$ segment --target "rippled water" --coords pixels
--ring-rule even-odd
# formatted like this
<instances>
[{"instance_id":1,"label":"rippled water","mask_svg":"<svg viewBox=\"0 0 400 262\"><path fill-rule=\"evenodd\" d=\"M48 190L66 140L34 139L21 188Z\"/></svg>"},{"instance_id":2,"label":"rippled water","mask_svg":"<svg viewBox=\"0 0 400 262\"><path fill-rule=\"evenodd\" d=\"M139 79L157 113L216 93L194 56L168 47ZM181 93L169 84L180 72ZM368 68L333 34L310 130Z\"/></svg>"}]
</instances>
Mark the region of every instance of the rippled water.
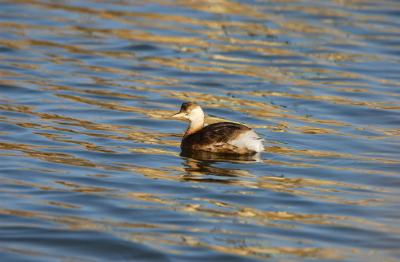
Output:
<instances>
[{"instance_id":1,"label":"rippled water","mask_svg":"<svg viewBox=\"0 0 400 262\"><path fill-rule=\"evenodd\" d=\"M400 138L400 2L363 0L341 1L231 1L227 0L193 1L14 1L0 1L0 260L66 261L127 260L262 260L297 261L301 260L394 261L400 259ZM209 115L208 123L225 120L247 123L266 139L266 149L258 161L180 157L179 143L187 123L169 118L184 101L198 101Z\"/></svg>"}]
</instances>

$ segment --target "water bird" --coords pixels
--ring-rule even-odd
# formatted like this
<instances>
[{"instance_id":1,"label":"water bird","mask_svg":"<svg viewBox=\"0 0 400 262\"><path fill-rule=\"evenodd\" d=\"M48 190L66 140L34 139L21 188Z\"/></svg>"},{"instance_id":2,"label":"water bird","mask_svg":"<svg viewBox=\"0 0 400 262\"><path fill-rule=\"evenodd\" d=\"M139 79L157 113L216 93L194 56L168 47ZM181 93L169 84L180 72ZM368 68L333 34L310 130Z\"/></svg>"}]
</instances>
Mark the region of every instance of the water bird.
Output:
<instances>
[{"instance_id":1,"label":"water bird","mask_svg":"<svg viewBox=\"0 0 400 262\"><path fill-rule=\"evenodd\" d=\"M253 155L263 151L264 150L263 139L256 134L253 129L241 124L229 122L220 122L204 126L205 115L201 107L193 102L186 102L181 105L180 111L172 116L175 118L184 118L189 120L189 125L183 137L181 144L181 150L184 152L193 152L202 151L222 154L245 155Z\"/></svg>"}]
</instances>

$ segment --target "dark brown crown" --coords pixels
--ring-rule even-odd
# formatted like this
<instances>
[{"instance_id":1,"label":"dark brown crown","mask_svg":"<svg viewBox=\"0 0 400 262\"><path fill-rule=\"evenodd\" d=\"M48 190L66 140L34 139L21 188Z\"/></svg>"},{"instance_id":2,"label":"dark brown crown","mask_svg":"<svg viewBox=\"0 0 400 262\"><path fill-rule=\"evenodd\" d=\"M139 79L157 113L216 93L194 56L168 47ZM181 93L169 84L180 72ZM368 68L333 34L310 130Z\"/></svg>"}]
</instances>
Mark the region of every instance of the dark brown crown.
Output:
<instances>
[{"instance_id":1,"label":"dark brown crown","mask_svg":"<svg viewBox=\"0 0 400 262\"><path fill-rule=\"evenodd\" d=\"M192 110L196 107L198 106L198 105L192 102L186 102L182 104L181 107L180 112L188 112Z\"/></svg>"}]
</instances>

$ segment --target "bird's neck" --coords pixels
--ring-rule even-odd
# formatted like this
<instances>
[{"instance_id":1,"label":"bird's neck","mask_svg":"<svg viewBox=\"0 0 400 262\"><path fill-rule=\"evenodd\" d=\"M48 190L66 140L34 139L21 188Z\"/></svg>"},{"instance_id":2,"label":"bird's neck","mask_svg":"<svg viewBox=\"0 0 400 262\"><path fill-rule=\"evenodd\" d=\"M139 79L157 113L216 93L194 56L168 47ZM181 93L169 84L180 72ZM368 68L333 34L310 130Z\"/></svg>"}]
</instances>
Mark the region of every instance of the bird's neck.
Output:
<instances>
[{"instance_id":1,"label":"bird's neck","mask_svg":"<svg viewBox=\"0 0 400 262\"><path fill-rule=\"evenodd\" d=\"M196 118L191 120L189 126L186 131L184 137L185 135L185 137L194 133L202 129L204 125L204 116L202 117Z\"/></svg>"}]
</instances>

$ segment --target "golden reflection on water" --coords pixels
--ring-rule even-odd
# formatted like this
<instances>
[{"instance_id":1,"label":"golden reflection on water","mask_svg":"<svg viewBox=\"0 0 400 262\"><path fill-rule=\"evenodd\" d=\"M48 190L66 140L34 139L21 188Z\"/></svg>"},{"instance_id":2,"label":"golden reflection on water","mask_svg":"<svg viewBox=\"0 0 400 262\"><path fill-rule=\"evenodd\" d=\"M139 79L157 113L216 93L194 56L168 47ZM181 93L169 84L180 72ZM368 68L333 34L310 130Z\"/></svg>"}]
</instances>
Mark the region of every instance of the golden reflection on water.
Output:
<instances>
[{"instance_id":1,"label":"golden reflection on water","mask_svg":"<svg viewBox=\"0 0 400 262\"><path fill-rule=\"evenodd\" d=\"M255 245L235 246L212 245L194 236L171 233L144 233L136 232L133 234L128 233L114 232L113 227L131 229L140 229L147 228L173 232L180 229L179 227L159 224L132 223L95 220L72 216L59 216L46 214L42 212L38 212L0 209L0 214L21 217L37 218L46 221L52 221L67 226L73 230L94 230L110 232L128 240L145 243L151 245L158 246L163 243L170 252L174 252L173 246L179 246L206 247L223 252L241 255L248 255L260 258L274 254L288 254L303 257L317 257L321 259L338 259L342 257L339 254L344 251L322 248L304 248L282 247L260 246L261 242ZM264 223L271 221L295 221L301 223L326 223L327 217L320 215L292 214L285 212L263 212L252 209L246 208L241 209L234 212L222 212L216 209L205 208L197 204L191 204L183 206L176 202L169 200L164 200L161 194L157 196L146 193L131 193L127 195L125 193L122 197L134 198L144 201L170 206L175 210L193 213L193 212L214 217L240 217L247 220L249 219ZM52 202L48 205L56 205L63 208L77 208L77 206ZM229 239L230 234L239 234L239 232L233 232L225 231L221 232L216 231L208 233L217 233L225 235ZM202 229L194 227L184 228L194 233L203 231ZM344 217L333 217L336 223L348 219ZM215 203L217 206L230 207L225 203ZM202 199L204 202L208 199ZM208 201L210 204L214 201ZM90 193L95 191L87 191Z\"/></svg>"},{"instance_id":2,"label":"golden reflection on water","mask_svg":"<svg viewBox=\"0 0 400 262\"><path fill-rule=\"evenodd\" d=\"M274 254L285 254L294 255L302 257L314 257L330 259L336 259L341 257L338 254L339 250L328 249L324 248L303 248L279 247L243 246L231 246L213 245L193 236L171 233L167 234L151 233L144 233L136 232L132 234L130 233L113 232L112 227L131 229L155 229L173 231L179 229L177 228L165 225L125 223L107 221L94 221L77 217L67 216L60 217L48 215L40 212L34 212L11 210L0 210L0 214L5 215L10 215L20 217L35 218L47 221L52 221L67 226L72 230L90 230L103 231L113 233L127 240L144 243L153 246L160 247L160 244L166 245L162 248L174 253L179 252L171 247L178 246L205 247L219 251L232 254L253 256L259 258L268 257ZM185 230L191 231L195 233L200 231L196 229L185 228ZM222 232L229 235L233 233L238 234L238 232Z\"/></svg>"},{"instance_id":3,"label":"golden reflection on water","mask_svg":"<svg viewBox=\"0 0 400 262\"><path fill-rule=\"evenodd\" d=\"M249 245L243 246L233 246L211 245L199 238L192 236L170 233L141 233L137 232L133 234L128 233L114 232L112 228L114 227L130 229L139 229L144 228L166 230L173 232L179 229L179 227L166 225L147 224L124 223L109 221L98 221L71 216L58 216L46 214L42 212L38 212L0 209L0 214L21 217L35 218L43 220L55 222L67 226L73 230L96 230L109 232L129 240L157 246L161 243L170 247L171 251L173 246L190 246L194 247L199 246L206 247L223 252L260 257L268 256L272 254L289 254L307 257L332 258L332 250L323 248L302 248L261 246L259 242L256 246ZM248 209L244 209L232 214L228 212L222 213L211 209L203 208L199 205L189 205L179 208L177 203L160 199L160 196L154 196L144 193L134 193L124 197L133 197L145 201L166 205L173 205L181 211L188 212L198 212L218 217L225 216L243 217L247 219L286 220L292 220L304 223L305 222L309 223L314 216L297 214L299 215L277 212L279 213L261 213L257 211ZM76 208L76 206L66 205L62 203L48 203L51 205L56 205L65 208ZM239 232L222 231L213 233L223 233L229 239L229 234L239 234ZM197 232L203 231L192 226L192 228L185 228L186 231Z\"/></svg>"},{"instance_id":4,"label":"golden reflection on water","mask_svg":"<svg viewBox=\"0 0 400 262\"><path fill-rule=\"evenodd\" d=\"M270 97L273 96L281 96L299 99L306 100L326 101L337 104L363 106L370 108L378 109L395 110L400 109L398 105L393 103L392 106L389 102L384 102L356 101L348 99L344 97L332 96L321 96L303 95L289 94L274 92L261 92L255 91L257 92L252 92L252 95L259 96L266 96Z\"/></svg>"},{"instance_id":5,"label":"golden reflection on water","mask_svg":"<svg viewBox=\"0 0 400 262\"><path fill-rule=\"evenodd\" d=\"M169 136L169 134L152 133L121 129L115 126L95 123L53 114L37 113L31 108L24 106L1 105L1 109L6 110L27 113L41 117L43 119L54 121L67 121L71 123L62 123L65 125L77 125L85 128L89 130L97 130L112 131L120 135L103 135L86 132L81 133L94 136L103 136L112 139L132 140L140 142L178 146L179 141L160 140L160 138ZM36 151L34 146L21 144L1 143L3 150L16 150L24 153L32 157L51 162L80 166L111 168L108 166L93 163L88 160L64 153ZM310 150L297 150L290 148L280 146L278 147L270 147L266 150L272 153L307 157L355 159L370 162L397 164L399 160L380 158L370 158L335 152ZM62 96L62 97L85 103L92 104L114 110L127 111L141 113L153 117L163 119L172 113L169 111L158 111L159 115L137 107L131 107L121 106L115 103L111 104L90 99L86 99L70 96ZM113 153L114 151L88 142L65 139L57 135L40 132L39 134L55 141L62 141L80 145L91 151L95 151L109 153ZM172 179L174 175L169 172L147 167L131 166L127 167L152 178L157 178ZM194 172L189 170L198 170L197 173L220 173L217 168L209 167L192 161L192 163L187 163L189 174ZM71 132L76 132L69 129L30 123L19 123L21 127L37 128L44 130L55 130ZM175 153L159 149L147 149L133 148L129 151L134 152L150 154L160 154L177 155ZM265 162L269 164L279 165L319 167L319 165L300 163L286 163L279 161L275 161L266 160ZM374 173L373 171L358 169L354 169L358 172ZM328 168L347 170L351 170L351 168L323 167ZM183 179L193 181L198 178L192 177L186 177ZM243 101L243 106L250 106L250 101ZM228 104L233 103L232 99L227 99L225 103ZM222 174L232 173L232 169L225 172L222 169ZM247 185L241 184L243 186L258 187L251 183ZM208 101L212 96L206 96L203 100ZM391 174L388 172L379 172L383 174ZM259 102L256 106L262 106ZM260 185L261 189L266 185ZM237 181L229 183L239 183ZM179 95L176 91L174 94Z\"/></svg>"},{"instance_id":6,"label":"golden reflection on water","mask_svg":"<svg viewBox=\"0 0 400 262\"><path fill-rule=\"evenodd\" d=\"M326 117L305 113L290 105L319 103L336 108L350 107L367 113L374 109L389 114L400 110L397 100L400 95L387 87L398 88L400 83L391 77L348 66L396 61L395 55L340 49L333 46L354 46L368 50L370 41L397 40L388 34L398 32L381 14L362 13L364 1L330 1L341 7L323 8L317 5L293 5L291 1L284 1L265 7L225 0L211 1L150 1L155 5L166 8L178 7L214 15L212 19L202 19L194 15L158 12L85 7L63 2L15 1L44 12L63 12L78 15L77 22L65 15L50 18L55 22L63 22L62 26L54 26L49 23L30 23L22 21L0 21L1 30L18 35L13 39L0 37L0 45L16 51L38 53L46 58L15 56L13 62L5 62L10 68L0 68L1 85L13 87L27 86L43 95L50 94L37 104L18 96L1 98L0 111L10 115L0 117L2 123L13 125L38 138L31 140L16 136L17 140L1 140L0 156L34 160L40 164L59 164L93 171L82 176L100 179L119 179L113 172L127 172L132 179L144 179L149 184L175 185L214 190L213 197L206 194L199 197L172 192L162 193L135 188L124 190L111 185L99 186L73 180L68 168L40 169L28 167L23 170L62 175L40 181L40 176L31 181L29 177L0 178L1 184L12 186L0 190L43 207L74 211L83 211L91 204L43 199L39 200L12 187L97 196L108 201L128 201L131 209L167 211L193 217L212 226L187 226L169 223L134 223L123 218L117 221L107 214L97 217L61 214L12 208L0 208L1 215L56 223L69 230L89 230L105 232L135 243L143 243L173 254L183 253L182 247L204 248L228 254L265 259L289 255L289 259L313 259L344 260L365 250L361 248L330 247L296 235L304 226L355 228L368 228L387 233L399 233L398 227L366 216L304 211L275 203L260 205L254 203L240 204L233 199L217 199L222 195L234 192L240 196L284 194L313 203L331 204L357 208L384 208L387 195L396 193L387 188L369 183L368 179L396 178L398 173L389 168L400 164L395 155L366 152L356 154L342 150L303 147L312 138L351 138L366 143L394 141L400 136L400 129L372 123L352 123L353 118ZM208 109L219 109L236 112L250 121L249 125L272 137L264 155L251 158L227 158L205 154L179 154L180 133L156 125L164 120L174 122L168 117L179 108L177 101L196 101ZM149 126L109 123L88 113L89 109L137 116L149 121ZM273 237L285 239L282 235L269 236L267 232L253 233L240 229L244 225L288 230L294 234L287 241L307 243L302 247L271 241ZM121 160L118 155L123 152L131 155L169 158L158 166ZM351 26L377 32L376 36L354 34L338 24L343 18ZM320 21L288 17L285 12L299 12L311 16L327 16ZM66 34L82 39L96 40L96 48L81 41L62 42ZM195 81L207 82L209 76L221 76L214 81L224 85L220 88L203 86ZM87 22L87 18L111 21L119 26L109 27ZM242 120L210 115L206 123ZM136 44L148 45L158 51L141 53ZM117 39L118 45L102 48L102 40ZM366 181L349 180L342 174L362 176ZM73 114L69 110L76 106L83 110L82 115ZM237 229L225 229L224 223L238 223ZM87 85L76 84L71 77L82 78ZM13 131L3 130L0 135L13 138ZM100 58L102 62L85 61L86 56ZM65 77L62 70L71 67L75 70ZM15 248L14 253L28 253L32 251ZM45 77L36 77L31 72L42 72ZM169 159L180 160L179 164L167 163ZM308 170L318 170L317 175L310 175ZM285 140L290 134L298 140ZM93 157L94 152L102 156L100 160ZM0 53L0 58L6 60L6 54ZM212 241L204 235L216 237ZM139 71L143 66L150 71ZM194 81L187 80L192 73ZM338 178L331 173L343 175Z\"/></svg>"}]
</instances>

